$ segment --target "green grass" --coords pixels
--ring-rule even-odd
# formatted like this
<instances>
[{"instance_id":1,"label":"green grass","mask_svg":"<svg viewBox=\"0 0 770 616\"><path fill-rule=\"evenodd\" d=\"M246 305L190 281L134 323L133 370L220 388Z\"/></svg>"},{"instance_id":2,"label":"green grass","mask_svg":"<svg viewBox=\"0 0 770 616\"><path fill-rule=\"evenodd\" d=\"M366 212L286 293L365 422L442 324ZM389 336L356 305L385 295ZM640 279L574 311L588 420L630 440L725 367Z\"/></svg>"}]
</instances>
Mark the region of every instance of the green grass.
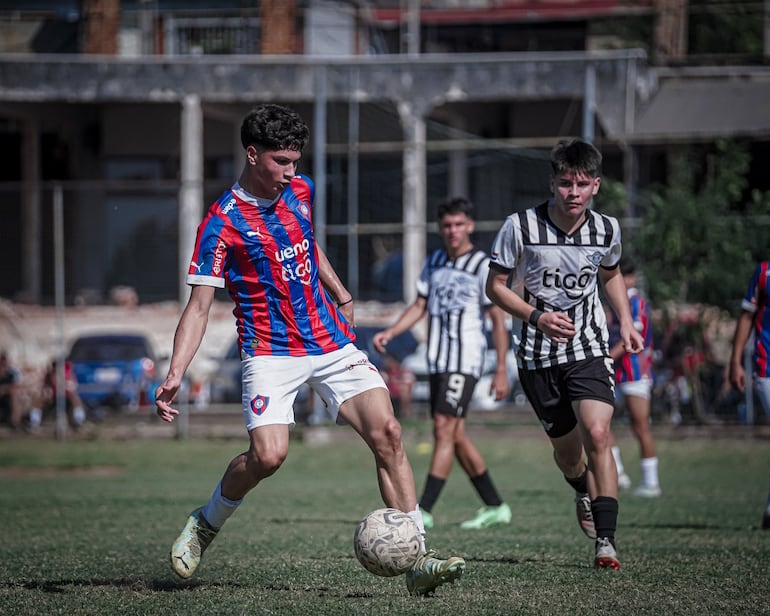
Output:
<instances>
[{"instance_id":1,"label":"green grass","mask_svg":"<svg viewBox=\"0 0 770 616\"><path fill-rule=\"evenodd\" d=\"M459 583L440 588L433 598L419 599L406 595L403 578L378 578L367 573L353 557L352 536L357 519L380 505L371 455L361 442L351 439L316 449L293 440L285 467L253 491L210 548L192 582L177 581L168 566L168 550L190 511L206 501L229 459L243 448L236 441L66 442L9 440L0 443L0 503L4 528L0 549L0 614L308 614L470 614L770 614L770 532L758 529L768 487L770 447L759 440L704 440L658 441L664 497L649 501L621 495L618 544L623 567L619 573L592 569L592 545L577 528L569 489L557 473L546 440L501 427L496 435L477 438L498 488L515 511L512 525L480 531L460 531L458 523L472 516L479 504L467 479L456 466L435 510L437 526L429 534L429 546L467 558L467 574ZM411 427L406 434L407 449L421 490L429 458L416 452L419 436ZM638 479L635 442L622 439L625 461L633 479Z\"/></svg>"}]
</instances>

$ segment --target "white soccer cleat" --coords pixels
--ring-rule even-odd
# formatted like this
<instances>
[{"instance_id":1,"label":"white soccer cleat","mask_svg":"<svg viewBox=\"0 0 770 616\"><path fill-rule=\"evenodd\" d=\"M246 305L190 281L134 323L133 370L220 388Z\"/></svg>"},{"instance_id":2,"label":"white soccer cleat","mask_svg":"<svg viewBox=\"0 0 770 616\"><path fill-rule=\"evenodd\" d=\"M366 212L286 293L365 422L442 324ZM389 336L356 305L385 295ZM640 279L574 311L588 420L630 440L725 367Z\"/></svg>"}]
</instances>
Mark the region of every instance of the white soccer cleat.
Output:
<instances>
[{"instance_id":1,"label":"white soccer cleat","mask_svg":"<svg viewBox=\"0 0 770 616\"><path fill-rule=\"evenodd\" d=\"M658 486L651 486L642 484L633 491L633 495L636 496L646 498L653 498L660 497L662 494L661 488Z\"/></svg>"},{"instance_id":2,"label":"white soccer cleat","mask_svg":"<svg viewBox=\"0 0 770 616\"><path fill-rule=\"evenodd\" d=\"M188 518L185 526L173 545L170 554L171 566L175 573L183 579L188 579L193 575L199 564L203 553L219 531L210 526L201 513L202 507L193 511Z\"/></svg>"},{"instance_id":3,"label":"white soccer cleat","mask_svg":"<svg viewBox=\"0 0 770 616\"><path fill-rule=\"evenodd\" d=\"M576 493L575 497L576 513L577 519L581 529L589 539L596 539L597 536L592 512L590 496L587 494Z\"/></svg>"},{"instance_id":4,"label":"white soccer cleat","mask_svg":"<svg viewBox=\"0 0 770 616\"><path fill-rule=\"evenodd\" d=\"M623 473L618 475L618 488L621 489L626 490L630 488L632 484L630 477L625 473Z\"/></svg>"},{"instance_id":5,"label":"white soccer cleat","mask_svg":"<svg viewBox=\"0 0 770 616\"><path fill-rule=\"evenodd\" d=\"M618 559L616 550L609 538L602 537L602 538L597 539L595 548L596 550L594 563L596 568L606 568L614 570L619 570L621 565Z\"/></svg>"}]
</instances>

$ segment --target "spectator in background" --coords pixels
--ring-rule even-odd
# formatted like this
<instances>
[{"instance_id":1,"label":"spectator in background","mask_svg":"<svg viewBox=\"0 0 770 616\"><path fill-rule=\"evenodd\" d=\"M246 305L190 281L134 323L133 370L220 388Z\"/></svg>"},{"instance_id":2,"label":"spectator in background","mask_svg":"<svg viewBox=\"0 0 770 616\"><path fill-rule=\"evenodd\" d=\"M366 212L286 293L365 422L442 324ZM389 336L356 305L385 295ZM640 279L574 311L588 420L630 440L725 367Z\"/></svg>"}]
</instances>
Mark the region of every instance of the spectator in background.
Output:
<instances>
[{"instance_id":1,"label":"spectator in background","mask_svg":"<svg viewBox=\"0 0 770 616\"><path fill-rule=\"evenodd\" d=\"M54 358L48 365L44 376L39 398L29 414L29 424L32 429L38 428L42 423L43 419L49 416L55 416L57 405L57 362ZM70 425L76 429L82 426L86 419L86 414L78 392L78 384L71 363L65 361L64 368L64 384L65 406Z\"/></svg>"},{"instance_id":2,"label":"spectator in background","mask_svg":"<svg viewBox=\"0 0 770 616\"><path fill-rule=\"evenodd\" d=\"M768 300L768 278L770 274L770 261L763 261L756 268L741 306L742 310L737 322L734 335L730 365L730 382L741 391L746 391L746 377L743 361L743 353L752 330L755 337L753 357L753 385L766 417L770 417L770 374L767 369L770 358L770 308ZM770 529L770 492L768 496L762 522L762 529Z\"/></svg>"},{"instance_id":3,"label":"spectator in background","mask_svg":"<svg viewBox=\"0 0 770 616\"><path fill-rule=\"evenodd\" d=\"M626 352L620 335L618 321L611 312L608 321L610 355L615 363L616 396L628 411L632 430L639 443L640 451L641 483L634 491L635 495L645 497L657 497L661 495L658 473L658 461L654 439L649 426L650 416L650 402L653 383L652 365L653 361L652 331L649 306L636 286L636 266L632 260L625 257L621 259L620 268L626 287L634 326L644 340L644 350L637 354ZM612 452L618 469L618 486L624 488L630 488L631 480L625 472L620 450L613 436Z\"/></svg>"},{"instance_id":4,"label":"spectator in background","mask_svg":"<svg viewBox=\"0 0 770 616\"><path fill-rule=\"evenodd\" d=\"M0 351L0 422L8 425L15 430L21 427L22 413L20 398L20 375L18 371L11 366L7 353L4 351Z\"/></svg>"},{"instance_id":5,"label":"spectator in background","mask_svg":"<svg viewBox=\"0 0 770 616\"><path fill-rule=\"evenodd\" d=\"M411 409L412 391L416 378L414 374L400 362L397 358L390 354L386 354L385 361L384 377L392 400L395 414L399 420L407 418L411 415Z\"/></svg>"}]
</instances>

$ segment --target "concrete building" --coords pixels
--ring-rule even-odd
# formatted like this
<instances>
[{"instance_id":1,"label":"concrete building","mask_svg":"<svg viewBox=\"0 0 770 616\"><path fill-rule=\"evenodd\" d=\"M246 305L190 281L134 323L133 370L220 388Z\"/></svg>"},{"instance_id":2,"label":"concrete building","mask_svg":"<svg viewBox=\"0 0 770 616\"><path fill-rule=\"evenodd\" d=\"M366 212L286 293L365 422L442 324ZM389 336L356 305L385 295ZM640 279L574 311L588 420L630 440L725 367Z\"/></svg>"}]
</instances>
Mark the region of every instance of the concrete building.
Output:
<instances>
[{"instance_id":1,"label":"concrete building","mask_svg":"<svg viewBox=\"0 0 770 616\"><path fill-rule=\"evenodd\" d=\"M54 215L59 202L63 212L66 301L104 301L113 286L133 285L142 301L177 299L187 292L180 279L203 211L233 180L242 162L237 130L242 116L253 104L270 101L292 105L307 119L313 132L301 169L317 182L315 225L330 257L359 299L409 299L430 235L434 204L449 194L466 194L479 206L479 243L487 243L505 215L544 198L547 151L559 137L582 136L597 142L606 156L605 174L624 183L629 197L629 216L636 215L636 188L664 178L669 148L726 137L750 140L760 162L770 154L770 72L766 63L719 66L683 66L686 15L676 1L573 0L490 2L375 2L88 0L81 2L0 2L0 144L0 209L4 221L0 235L0 297L50 303L54 288ZM596 32L595 23L618 18L649 20L658 29L650 53Z\"/></svg>"}]
</instances>

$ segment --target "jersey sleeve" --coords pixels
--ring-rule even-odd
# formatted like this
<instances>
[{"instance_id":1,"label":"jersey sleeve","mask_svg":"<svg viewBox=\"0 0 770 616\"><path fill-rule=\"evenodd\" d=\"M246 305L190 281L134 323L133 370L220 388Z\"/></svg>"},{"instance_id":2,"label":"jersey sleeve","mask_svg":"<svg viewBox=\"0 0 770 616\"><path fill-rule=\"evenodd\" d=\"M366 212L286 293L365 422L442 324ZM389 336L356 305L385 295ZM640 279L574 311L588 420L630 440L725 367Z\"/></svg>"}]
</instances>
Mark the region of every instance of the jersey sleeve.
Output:
<instances>
[{"instance_id":1,"label":"jersey sleeve","mask_svg":"<svg viewBox=\"0 0 770 616\"><path fill-rule=\"evenodd\" d=\"M428 297L430 284L430 258L426 258L423 264L422 270L416 284L416 290L419 297Z\"/></svg>"},{"instance_id":2,"label":"jersey sleeve","mask_svg":"<svg viewBox=\"0 0 770 616\"><path fill-rule=\"evenodd\" d=\"M614 217L608 217L613 230L610 248L605 255L601 262L602 267L606 269L613 269L619 265L622 251L621 232L619 223Z\"/></svg>"},{"instance_id":3,"label":"jersey sleeve","mask_svg":"<svg viewBox=\"0 0 770 616\"><path fill-rule=\"evenodd\" d=\"M482 307L487 308L493 304L492 300L486 295L486 285L489 277L491 260L487 256L480 265L477 272L477 278L479 286L479 295Z\"/></svg>"},{"instance_id":4,"label":"jersey sleeve","mask_svg":"<svg viewBox=\"0 0 770 616\"><path fill-rule=\"evenodd\" d=\"M199 226L192 258L188 270L186 281L188 285L197 285L212 286L218 288L224 288L225 284L224 276L230 251L225 237L225 227L224 222L216 213L216 203L210 210L206 217Z\"/></svg>"},{"instance_id":5,"label":"jersey sleeve","mask_svg":"<svg viewBox=\"0 0 770 616\"><path fill-rule=\"evenodd\" d=\"M746 311L752 313L756 313L758 308L759 285L761 274L762 266L761 264L756 267L751 279L746 295L742 301L741 308Z\"/></svg>"},{"instance_id":6,"label":"jersey sleeve","mask_svg":"<svg viewBox=\"0 0 770 616\"><path fill-rule=\"evenodd\" d=\"M490 264L494 264L507 270L512 270L516 267L519 248L512 217L508 216L504 222L501 228L498 232L493 242L491 251Z\"/></svg>"}]
</instances>

